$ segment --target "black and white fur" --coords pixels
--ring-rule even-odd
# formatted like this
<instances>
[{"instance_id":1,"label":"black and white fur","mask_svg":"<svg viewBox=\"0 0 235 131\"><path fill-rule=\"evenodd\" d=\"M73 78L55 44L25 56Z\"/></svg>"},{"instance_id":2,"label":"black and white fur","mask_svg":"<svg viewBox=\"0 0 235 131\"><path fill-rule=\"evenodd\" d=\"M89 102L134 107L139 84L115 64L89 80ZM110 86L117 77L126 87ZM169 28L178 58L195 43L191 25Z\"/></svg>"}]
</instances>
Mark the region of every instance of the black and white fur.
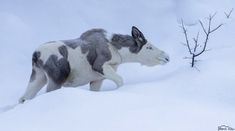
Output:
<instances>
[{"instance_id":1,"label":"black and white fur","mask_svg":"<svg viewBox=\"0 0 235 131\"><path fill-rule=\"evenodd\" d=\"M164 52L160 50L146 40L143 34L140 30L133 26L132 29L132 35L113 34L111 38L107 38L105 30L101 29L95 29L89 30L83 33L79 38L70 40L53 41L42 45L33 53L32 62L32 72L28 86L24 95L20 98L19 102L22 103L26 100L34 98L39 91L43 86L47 84L47 92L49 92L61 88L62 86L67 87L76 87L90 83L90 90L95 91L99 91L101 87L102 83L104 79L109 79L116 83L117 87L123 86L123 79L116 72L118 66L123 63L133 62L137 62L149 66L154 66L160 64L166 64L169 60L169 56Z\"/></svg>"}]
</instances>

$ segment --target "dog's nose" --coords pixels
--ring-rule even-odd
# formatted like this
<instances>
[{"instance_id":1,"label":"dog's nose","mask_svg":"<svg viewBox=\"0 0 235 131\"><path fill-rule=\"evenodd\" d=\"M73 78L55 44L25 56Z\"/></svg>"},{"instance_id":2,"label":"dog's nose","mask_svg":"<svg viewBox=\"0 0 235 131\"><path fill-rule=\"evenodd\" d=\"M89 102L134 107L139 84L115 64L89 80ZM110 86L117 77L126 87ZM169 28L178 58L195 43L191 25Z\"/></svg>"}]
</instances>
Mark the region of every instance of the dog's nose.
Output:
<instances>
[{"instance_id":1,"label":"dog's nose","mask_svg":"<svg viewBox=\"0 0 235 131\"><path fill-rule=\"evenodd\" d=\"M170 61L169 57L164 59L167 61L168 63Z\"/></svg>"}]
</instances>

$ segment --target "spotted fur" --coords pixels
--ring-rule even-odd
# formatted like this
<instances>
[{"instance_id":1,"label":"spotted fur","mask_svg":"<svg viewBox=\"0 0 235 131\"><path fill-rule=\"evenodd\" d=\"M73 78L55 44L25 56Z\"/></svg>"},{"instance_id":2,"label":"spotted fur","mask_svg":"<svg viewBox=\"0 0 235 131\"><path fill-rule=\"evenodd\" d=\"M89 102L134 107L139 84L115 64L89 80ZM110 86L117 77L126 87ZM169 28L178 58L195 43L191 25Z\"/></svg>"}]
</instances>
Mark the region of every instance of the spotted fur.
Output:
<instances>
[{"instance_id":1,"label":"spotted fur","mask_svg":"<svg viewBox=\"0 0 235 131\"><path fill-rule=\"evenodd\" d=\"M164 52L160 50L153 45L148 42L141 31L137 28L133 26L132 28L131 35L115 34L109 39L105 30L101 29L92 29L85 32L78 38L70 40L53 41L46 44L41 45L33 54L32 58L32 62L33 68L29 84L24 95L19 99L20 104L26 100L32 99L43 86L47 84L47 92L55 90L61 88L62 86L67 87L75 87L83 85L90 83L90 90L95 91L99 91L101 87L102 83L104 79L108 79L114 82L119 87L123 85L123 81L121 76L119 76L116 72L118 66L123 63L134 62L140 63L144 65L150 66L154 66L160 64L166 64L169 60L169 56Z\"/></svg>"},{"instance_id":2,"label":"spotted fur","mask_svg":"<svg viewBox=\"0 0 235 131\"><path fill-rule=\"evenodd\" d=\"M68 58L68 51L66 46L64 45L63 45L58 48L58 49L61 55L66 59Z\"/></svg>"},{"instance_id":3,"label":"spotted fur","mask_svg":"<svg viewBox=\"0 0 235 131\"><path fill-rule=\"evenodd\" d=\"M65 57L58 59L59 58L55 55L51 55L45 63L43 67L43 68L46 72L50 78L55 83L59 85L62 85L65 81L67 78L70 72L70 67L69 63Z\"/></svg>"}]
</instances>

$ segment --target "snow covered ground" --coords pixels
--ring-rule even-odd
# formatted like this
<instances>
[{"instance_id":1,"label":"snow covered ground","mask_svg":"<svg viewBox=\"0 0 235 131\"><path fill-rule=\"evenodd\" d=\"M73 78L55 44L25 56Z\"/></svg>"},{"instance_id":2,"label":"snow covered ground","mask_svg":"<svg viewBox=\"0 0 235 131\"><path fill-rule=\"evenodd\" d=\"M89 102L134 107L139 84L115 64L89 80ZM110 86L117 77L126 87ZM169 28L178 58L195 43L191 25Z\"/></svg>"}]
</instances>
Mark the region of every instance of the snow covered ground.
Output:
<instances>
[{"instance_id":1,"label":"snow covered ground","mask_svg":"<svg viewBox=\"0 0 235 131\"><path fill-rule=\"evenodd\" d=\"M105 0L101 1L89 0L80 1L72 0L67 1L45 0L35 1L23 0L6 1L2 0L0 3L0 70L0 131L62 131L66 130L75 131L79 130L86 131L168 131L172 130L191 131L216 131L219 125L226 125L235 128L235 34L235 12L232 14L230 19L226 19L224 12L229 12L235 5L234 0L148 0L144 1L138 0L129 0L123 1ZM120 67L118 71L121 76L123 76L125 85L119 89L115 89L115 85L111 81L106 81L102 92L92 92L88 90L88 86L73 88L65 88L49 93L40 92L36 98L23 104L16 104L19 98L25 90L31 71L31 54L37 46L47 41L65 39L76 38L83 32L88 29L96 27L104 28L108 31L129 34L132 24L140 28L148 40L161 49L170 54L171 58L171 62L165 66L147 67L136 64L125 64ZM182 58L188 55L186 48L179 44L184 41L184 37L178 23L182 17L187 25L194 24L199 20L215 12L217 12L213 25L224 23L221 29L220 29L211 36L208 46L211 51L207 52L201 56L197 66L200 70L200 72L195 69L190 68L189 61ZM198 29L199 25L192 27Z\"/></svg>"}]
</instances>

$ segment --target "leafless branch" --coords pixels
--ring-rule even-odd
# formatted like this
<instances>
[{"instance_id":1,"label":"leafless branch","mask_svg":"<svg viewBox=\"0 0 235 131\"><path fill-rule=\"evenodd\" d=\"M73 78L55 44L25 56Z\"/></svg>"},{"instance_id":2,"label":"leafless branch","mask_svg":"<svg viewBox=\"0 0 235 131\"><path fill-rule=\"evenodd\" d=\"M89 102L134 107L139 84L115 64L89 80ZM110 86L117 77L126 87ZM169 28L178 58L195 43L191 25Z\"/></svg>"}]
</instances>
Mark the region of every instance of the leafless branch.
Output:
<instances>
[{"instance_id":1,"label":"leafless branch","mask_svg":"<svg viewBox=\"0 0 235 131\"><path fill-rule=\"evenodd\" d=\"M216 14L217 13L214 14L209 16L208 23L208 28L207 32L206 30L203 23L200 21L201 26L203 29L206 35L206 37L204 43L203 50L200 50L202 51L194 55L196 56L196 57L200 55L204 52L205 52L209 38L210 34L219 29L223 24L218 25L217 27L211 30L211 25L212 21Z\"/></svg>"},{"instance_id":2,"label":"leafless branch","mask_svg":"<svg viewBox=\"0 0 235 131\"><path fill-rule=\"evenodd\" d=\"M188 38L187 29L185 27L183 20L181 20L181 27L182 27L185 38L186 43L188 50L190 54L193 54L190 47Z\"/></svg>"},{"instance_id":3,"label":"leafless branch","mask_svg":"<svg viewBox=\"0 0 235 131\"><path fill-rule=\"evenodd\" d=\"M223 24L218 25L215 29L214 29L209 32L212 33L221 27Z\"/></svg>"},{"instance_id":4,"label":"leafless branch","mask_svg":"<svg viewBox=\"0 0 235 131\"><path fill-rule=\"evenodd\" d=\"M225 14L227 19L229 19L234 9L233 7L229 12L229 13L224 12L224 14Z\"/></svg>"},{"instance_id":5,"label":"leafless branch","mask_svg":"<svg viewBox=\"0 0 235 131\"><path fill-rule=\"evenodd\" d=\"M195 46L194 44L194 54L195 54L198 47L199 46L198 41L199 37L199 33L198 31L196 38L193 38Z\"/></svg>"},{"instance_id":6,"label":"leafless branch","mask_svg":"<svg viewBox=\"0 0 235 131\"><path fill-rule=\"evenodd\" d=\"M199 22L205 34L207 34L207 32L201 20L199 20Z\"/></svg>"},{"instance_id":7,"label":"leafless branch","mask_svg":"<svg viewBox=\"0 0 235 131\"><path fill-rule=\"evenodd\" d=\"M216 16L217 12L216 11L213 15L209 15L209 17L211 20Z\"/></svg>"},{"instance_id":8,"label":"leafless branch","mask_svg":"<svg viewBox=\"0 0 235 131\"><path fill-rule=\"evenodd\" d=\"M196 57L200 55L205 51L209 37L211 25L211 21L213 17L210 16L209 19L208 25L209 23L208 28L207 32L206 30L203 23L200 21L201 26L203 29L206 35L206 37L205 41L203 45L205 45L203 47L203 51L202 49L199 53L195 54L195 58Z\"/></svg>"},{"instance_id":9,"label":"leafless branch","mask_svg":"<svg viewBox=\"0 0 235 131\"><path fill-rule=\"evenodd\" d=\"M188 33L183 21L182 19L181 22L181 27L183 30L183 31L185 38L186 43L183 44L186 46L187 46L187 48L191 56L192 57L184 57L187 59L191 59L191 67L194 67L195 63L196 61L197 63L196 57L200 56L203 53L210 50L205 49L207 48L208 41L211 34L212 33L219 29L223 24L221 24L217 26L213 29L212 29L211 25L212 27L212 20L215 18L216 14L215 12L213 15L209 15L208 20L207 26L205 26L205 22L204 24L200 19L199 22L202 29L205 34L205 39L201 47L200 43L199 45L199 40L200 32L198 32L196 37L193 38L194 46L195 47L191 47L188 37ZM197 50L202 49L199 51Z\"/></svg>"}]
</instances>

